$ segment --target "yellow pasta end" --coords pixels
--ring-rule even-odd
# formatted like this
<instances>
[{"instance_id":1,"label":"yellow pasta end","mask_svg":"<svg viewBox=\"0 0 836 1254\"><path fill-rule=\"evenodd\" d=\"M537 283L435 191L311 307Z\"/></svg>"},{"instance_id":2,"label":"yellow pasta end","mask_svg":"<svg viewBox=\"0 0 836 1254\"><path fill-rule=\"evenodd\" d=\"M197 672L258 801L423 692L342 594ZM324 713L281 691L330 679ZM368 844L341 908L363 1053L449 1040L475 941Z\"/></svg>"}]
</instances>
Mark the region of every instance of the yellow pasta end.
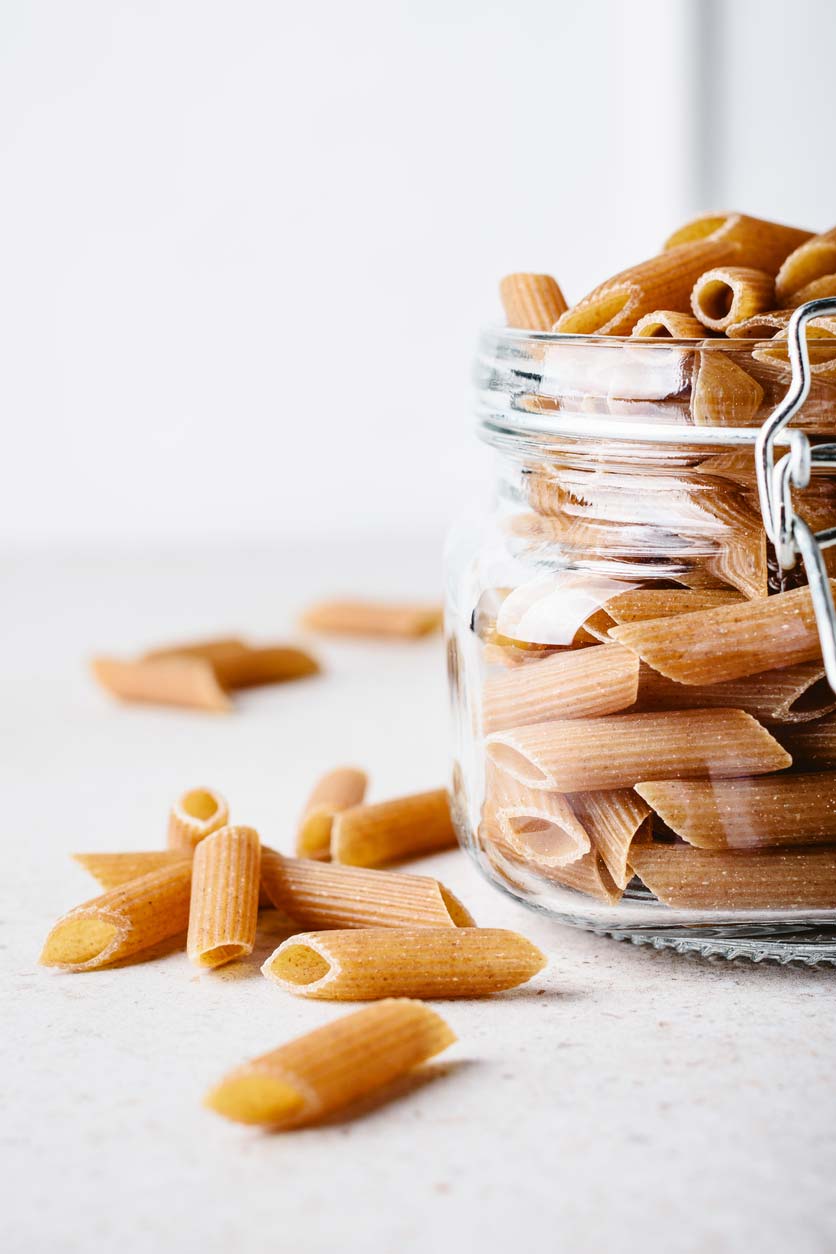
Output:
<instances>
[{"instance_id":1,"label":"yellow pasta end","mask_svg":"<svg viewBox=\"0 0 836 1254\"><path fill-rule=\"evenodd\" d=\"M169 848L188 854L192 853L197 845L209 835L228 824L229 812L227 801L217 791L204 787L198 787L185 792L172 807L170 812L167 839Z\"/></svg>"},{"instance_id":2,"label":"yellow pasta end","mask_svg":"<svg viewBox=\"0 0 836 1254\"><path fill-rule=\"evenodd\" d=\"M116 940L119 930L113 923L93 916L67 917L56 924L48 936L39 960L42 965L76 969L100 957Z\"/></svg>"},{"instance_id":3,"label":"yellow pasta end","mask_svg":"<svg viewBox=\"0 0 836 1254\"><path fill-rule=\"evenodd\" d=\"M204 1099L204 1106L233 1121L253 1125L273 1125L280 1126L291 1121L301 1113L305 1106L304 1098L290 1085L263 1073L243 1071L226 1079L210 1090Z\"/></svg>"}]
</instances>

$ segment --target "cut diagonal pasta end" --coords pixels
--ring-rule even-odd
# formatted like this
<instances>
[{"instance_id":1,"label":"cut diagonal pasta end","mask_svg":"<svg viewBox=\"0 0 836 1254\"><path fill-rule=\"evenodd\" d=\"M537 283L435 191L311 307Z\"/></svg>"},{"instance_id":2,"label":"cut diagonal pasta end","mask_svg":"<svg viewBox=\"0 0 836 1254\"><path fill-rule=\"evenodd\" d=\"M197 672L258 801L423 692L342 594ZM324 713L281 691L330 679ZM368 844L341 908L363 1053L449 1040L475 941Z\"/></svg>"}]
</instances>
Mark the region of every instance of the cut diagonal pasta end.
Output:
<instances>
[{"instance_id":1,"label":"cut diagonal pasta end","mask_svg":"<svg viewBox=\"0 0 836 1254\"><path fill-rule=\"evenodd\" d=\"M120 929L114 922L92 915L74 915L59 921L49 933L40 957L40 964L76 971L83 970L93 965L99 966L106 962L108 951L116 949L120 936Z\"/></svg>"},{"instance_id":2,"label":"cut diagonal pasta end","mask_svg":"<svg viewBox=\"0 0 836 1254\"><path fill-rule=\"evenodd\" d=\"M213 1088L204 1098L204 1105L227 1118L240 1123L263 1126L285 1126L295 1121L305 1111L307 1103L304 1098L291 1084L257 1071L245 1071L230 1075Z\"/></svg>"}]
</instances>

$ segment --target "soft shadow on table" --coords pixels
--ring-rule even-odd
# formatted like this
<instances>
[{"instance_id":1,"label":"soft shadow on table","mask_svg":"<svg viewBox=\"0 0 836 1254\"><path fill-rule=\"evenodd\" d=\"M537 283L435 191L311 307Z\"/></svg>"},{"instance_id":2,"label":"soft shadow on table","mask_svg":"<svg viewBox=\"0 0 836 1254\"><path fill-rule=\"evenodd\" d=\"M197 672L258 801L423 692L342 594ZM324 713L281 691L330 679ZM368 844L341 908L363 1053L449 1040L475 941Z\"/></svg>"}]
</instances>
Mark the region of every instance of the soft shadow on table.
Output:
<instances>
[{"instance_id":1,"label":"soft shadow on table","mask_svg":"<svg viewBox=\"0 0 836 1254\"><path fill-rule=\"evenodd\" d=\"M327 1128L337 1128L358 1122L373 1116L385 1106L404 1100L431 1084L442 1084L452 1077L460 1076L464 1072L479 1065L475 1060L464 1059L448 1062L430 1063L417 1068L382 1087L316 1122L308 1126L312 1132ZM265 1136L273 1136L277 1133L264 1129Z\"/></svg>"}]
</instances>

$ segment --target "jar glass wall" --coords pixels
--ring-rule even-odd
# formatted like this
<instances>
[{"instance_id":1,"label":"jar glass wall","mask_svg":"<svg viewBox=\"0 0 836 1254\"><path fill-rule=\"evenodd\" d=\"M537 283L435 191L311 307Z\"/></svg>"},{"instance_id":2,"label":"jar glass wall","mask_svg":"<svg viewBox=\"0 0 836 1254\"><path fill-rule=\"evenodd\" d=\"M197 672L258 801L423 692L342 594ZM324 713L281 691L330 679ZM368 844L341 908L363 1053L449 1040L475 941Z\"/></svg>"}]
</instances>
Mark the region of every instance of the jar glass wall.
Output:
<instances>
[{"instance_id":1,"label":"jar glass wall","mask_svg":"<svg viewBox=\"0 0 836 1254\"><path fill-rule=\"evenodd\" d=\"M836 696L826 680L802 567L782 572L764 533L755 474L754 437L790 382L787 361L759 343L598 340L501 330L482 337L477 378L480 432L498 451L493 506L453 531L446 556L448 653L455 729L454 812L461 840L493 882L522 900L570 922L621 937L728 955L836 962ZM836 385L816 375L800 423L815 442L836 433ZM816 531L836 524L836 481L817 473L795 503Z\"/></svg>"}]
</instances>

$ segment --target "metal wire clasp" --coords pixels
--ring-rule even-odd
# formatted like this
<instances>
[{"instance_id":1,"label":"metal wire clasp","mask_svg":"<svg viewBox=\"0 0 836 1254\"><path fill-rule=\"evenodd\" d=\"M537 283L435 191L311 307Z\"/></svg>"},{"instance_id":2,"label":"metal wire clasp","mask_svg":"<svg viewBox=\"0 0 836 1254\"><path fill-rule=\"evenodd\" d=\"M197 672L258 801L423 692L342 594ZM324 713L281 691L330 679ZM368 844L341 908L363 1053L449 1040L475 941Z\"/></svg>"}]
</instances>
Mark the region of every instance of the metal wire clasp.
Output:
<instances>
[{"instance_id":1,"label":"metal wire clasp","mask_svg":"<svg viewBox=\"0 0 836 1254\"><path fill-rule=\"evenodd\" d=\"M775 463L775 441L802 406L810 393L811 375L806 328L812 317L836 313L836 297L807 302L796 309L788 325L788 350L792 373L790 386L785 396L762 426L755 444L757 480L764 526L782 569L791 569L800 555L805 569L821 643L825 670L829 684L836 694L836 609L822 550L836 543L836 526L815 533L794 510L792 488L803 489L808 486L813 466L836 469L836 443L812 445L803 430L795 429L789 435L790 451Z\"/></svg>"}]
</instances>

